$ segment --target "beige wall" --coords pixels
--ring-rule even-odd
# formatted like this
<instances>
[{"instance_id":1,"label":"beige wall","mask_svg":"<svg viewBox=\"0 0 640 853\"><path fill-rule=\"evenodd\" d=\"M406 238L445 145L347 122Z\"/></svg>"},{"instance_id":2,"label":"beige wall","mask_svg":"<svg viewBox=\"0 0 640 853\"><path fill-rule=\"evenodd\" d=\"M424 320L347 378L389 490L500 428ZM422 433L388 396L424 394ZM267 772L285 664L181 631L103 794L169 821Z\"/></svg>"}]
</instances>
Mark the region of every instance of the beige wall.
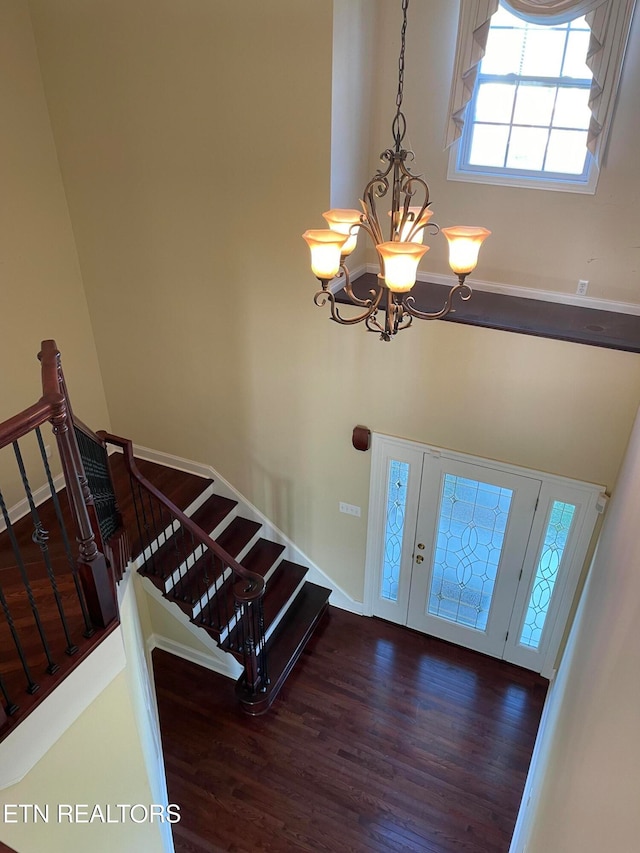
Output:
<instances>
[{"instance_id":1,"label":"beige wall","mask_svg":"<svg viewBox=\"0 0 640 853\"><path fill-rule=\"evenodd\" d=\"M73 234L49 121L27 4L21 0L4 0L0 6L0 49L3 71L0 75L0 112L2 119L0 138L0 283L2 308L0 315L0 357L3 364L0 399L0 422L38 400L41 394L40 368L36 357L43 339L54 338L61 350L68 383L75 407L82 418L102 427L110 425L88 311L79 270ZM13 469L0 453L0 467L5 498L10 506L18 497L18 490L7 479Z\"/></svg>"},{"instance_id":2,"label":"beige wall","mask_svg":"<svg viewBox=\"0 0 640 853\"><path fill-rule=\"evenodd\" d=\"M19 820L15 823L1 823L0 839L21 853L66 853L108 853L137 850L141 853L160 853L164 850L158 822L138 824L127 819L121 823L71 823L65 820L57 821L57 804L101 805L105 814L107 804L111 805L113 819L116 804L139 804L148 806L154 802L149 785L125 673L121 673L100 695L65 733L21 782L0 792L0 808L10 804L37 804L42 810L49 804L49 822L34 821L32 811L27 812L27 820L23 818L24 812L11 810L10 814ZM143 813L139 808L133 815L139 820Z\"/></svg>"},{"instance_id":3,"label":"beige wall","mask_svg":"<svg viewBox=\"0 0 640 853\"><path fill-rule=\"evenodd\" d=\"M88 4L81 0L30 0L35 33L114 429L142 444L214 465L357 600L362 598L370 456L353 451L349 438L356 422L380 431L612 486L640 397L640 359L634 355L447 323L419 323L387 345L361 328L341 329L311 303L316 284L309 271L302 230L319 225L330 200L332 5L328 0L257 2L117 0ZM566 222L573 199L544 193L544 217L536 191L517 196L524 218L521 228L513 225L502 201L491 202L491 227L510 236L496 238L482 276L527 283L517 269L536 269L536 285L552 286L550 271L571 263L550 237ZM429 22L423 53L445 62L450 56L442 35L451 24L447 2L413 4L413 17L443 16ZM453 218L476 219L494 196L460 183L436 194ZM361 520L338 513L340 499L364 507ZM532 258L525 234L544 239L550 248ZM428 141L442 133L436 119L425 128ZM430 95L442 75L434 73L424 79ZM435 170L443 183L445 160Z\"/></svg>"},{"instance_id":4,"label":"beige wall","mask_svg":"<svg viewBox=\"0 0 640 853\"><path fill-rule=\"evenodd\" d=\"M435 219L441 226L459 224L484 225L494 232L483 247L476 275L481 280L574 294L578 279L589 280L589 296L639 304L640 300L640 170L638 166L637 141L640 130L640 115L637 104L640 75L640 14L635 14L608 152L595 196L447 181L448 154L442 149L458 19L459 4L450 0L432 0L410 4L404 105L409 127L406 143L415 150L417 171L423 172L430 185ZM375 133L376 151L390 146L390 125L395 107L400 20L398 4L377 0L381 34L390 35L379 42L380 83ZM431 249L420 269L448 273L446 242L442 237L431 239Z\"/></svg>"},{"instance_id":5,"label":"beige wall","mask_svg":"<svg viewBox=\"0 0 640 853\"><path fill-rule=\"evenodd\" d=\"M636 568L640 560L636 523L640 512L640 494L637 486L640 475L640 418L635 428L616 491L604 522L601 539L581 604L538 739L536 749L537 759L531 769L512 853L547 853L555 850L564 853L600 853L604 850L628 853L637 849L640 830L640 812L637 808L640 759L640 740L638 736L638 710L640 706L640 679L636 676L640 647L637 626L640 584Z\"/></svg>"},{"instance_id":6,"label":"beige wall","mask_svg":"<svg viewBox=\"0 0 640 853\"><path fill-rule=\"evenodd\" d=\"M3 129L0 139L0 184L2 191L0 210L0 279L2 286L2 311L0 315L0 345L3 362L0 419L4 419L38 399L41 393L39 365L36 358L42 339L55 338L62 351L67 378L78 407L89 417L104 422L108 416L98 369L95 347L78 265L73 233L50 126L27 4L21 0L5 0L0 7L0 49L5 70L0 79L0 107Z\"/></svg>"}]
</instances>

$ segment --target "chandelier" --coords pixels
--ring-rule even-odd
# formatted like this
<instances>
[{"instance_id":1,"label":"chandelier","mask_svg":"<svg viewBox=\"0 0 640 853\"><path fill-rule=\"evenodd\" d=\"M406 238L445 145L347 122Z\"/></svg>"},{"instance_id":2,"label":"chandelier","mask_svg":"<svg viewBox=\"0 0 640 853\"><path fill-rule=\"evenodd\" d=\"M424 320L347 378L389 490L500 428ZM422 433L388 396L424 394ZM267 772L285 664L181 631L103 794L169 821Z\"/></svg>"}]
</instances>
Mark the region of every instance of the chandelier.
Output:
<instances>
[{"instance_id":1,"label":"chandelier","mask_svg":"<svg viewBox=\"0 0 640 853\"><path fill-rule=\"evenodd\" d=\"M380 158L383 165L365 187L361 201L362 211L351 209L333 209L323 214L329 228L308 230L302 235L310 248L312 271L321 283L321 289L315 294L314 301L318 307L330 303L331 319L343 325L354 325L363 321L368 331L379 332L381 340L388 341L398 332L409 327L414 318L430 320L442 318L452 310L453 297L458 292L463 300L469 299L472 292L465 279L475 269L481 243L492 233L483 227L457 226L440 229L431 219L429 187L420 175L413 174L408 165L414 160L413 152L402 147L406 131L406 120L402 111L408 0L402 0L403 17L395 116L392 123L394 146L382 152ZM408 295L416 282L418 263L430 248L422 243L427 228L433 237L441 231L449 244L449 265L458 278L458 283L452 286L442 308L431 313L417 310L413 296ZM372 241L378 256L378 273L376 286L368 292L368 299L355 296L346 260L355 248L360 230L364 231ZM354 316L346 318L340 314L330 283L339 275L344 276L344 290L351 303L364 310ZM389 220L389 239L385 242L377 201L386 198L390 201Z\"/></svg>"}]
</instances>

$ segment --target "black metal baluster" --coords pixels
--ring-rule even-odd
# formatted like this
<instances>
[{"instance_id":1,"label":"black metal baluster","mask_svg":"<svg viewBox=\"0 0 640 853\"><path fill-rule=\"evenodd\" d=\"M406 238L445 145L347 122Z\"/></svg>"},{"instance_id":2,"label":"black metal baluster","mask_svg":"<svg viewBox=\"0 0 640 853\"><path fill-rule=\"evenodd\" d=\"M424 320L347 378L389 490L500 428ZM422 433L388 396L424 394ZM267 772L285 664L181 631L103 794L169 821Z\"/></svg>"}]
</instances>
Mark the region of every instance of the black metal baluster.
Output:
<instances>
[{"instance_id":1,"label":"black metal baluster","mask_svg":"<svg viewBox=\"0 0 640 853\"><path fill-rule=\"evenodd\" d=\"M209 569L212 565L212 556L211 551L207 548L204 553L202 559L203 570L197 579L197 602L200 602L202 598L206 596L206 603L201 608L199 616L200 621L208 625L208 627L216 627L212 617L212 608L216 593L212 596L210 592L211 581L211 577L215 577L215 569L213 572Z\"/></svg>"},{"instance_id":2,"label":"black metal baluster","mask_svg":"<svg viewBox=\"0 0 640 853\"><path fill-rule=\"evenodd\" d=\"M198 559L195 555L196 547L195 539L192 531L189 531L190 545L190 552L187 556L187 560L191 555L193 558L192 566L186 566L184 573L180 577L176 592L183 601L187 601L187 598L185 594L185 579L191 571L194 578L194 567Z\"/></svg>"},{"instance_id":3,"label":"black metal baluster","mask_svg":"<svg viewBox=\"0 0 640 853\"><path fill-rule=\"evenodd\" d=\"M45 530L38 513L24 464L23 458L17 440L12 444L27 497L34 528L32 539L40 548L43 559L64 633L66 644L66 654L71 656L77 652L78 648L72 641L67 620L50 556L48 545L49 533Z\"/></svg>"},{"instance_id":4,"label":"black metal baluster","mask_svg":"<svg viewBox=\"0 0 640 853\"><path fill-rule=\"evenodd\" d=\"M157 542L156 554L161 547L160 538L162 534L162 544L166 544L168 540L162 517L162 505L160 505L160 523L156 518L156 514L154 511L154 505L155 499L149 494L147 494L149 509L149 514L151 518L152 530L152 542ZM160 575L163 581L166 580L166 576L163 571ZM154 574L156 574L155 568L156 564L154 557Z\"/></svg>"},{"instance_id":5,"label":"black metal baluster","mask_svg":"<svg viewBox=\"0 0 640 853\"><path fill-rule=\"evenodd\" d=\"M222 612L220 615L220 624L228 625L230 620L229 609L229 592L224 590L224 586L227 581L226 572L227 567L222 559L218 558L220 563L221 579L223 591L222 601L221 604L224 609L224 624L222 621ZM228 579L229 589L232 592L235 577L232 568Z\"/></svg>"},{"instance_id":6,"label":"black metal baluster","mask_svg":"<svg viewBox=\"0 0 640 853\"><path fill-rule=\"evenodd\" d=\"M64 548L70 568L85 625L85 630L83 635L87 638L91 637L95 632L87 607L84 594L79 579L76 560L74 559L58 497L46 454L46 449L39 426L35 431L50 490L53 505L60 530Z\"/></svg>"},{"instance_id":7,"label":"black metal baluster","mask_svg":"<svg viewBox=\"0 0 640 853\"><path fill-rule=\"evenodd\" d=\"M6 714L10 716L16 713L19 707L16 703L12 701L9 695L3 678L0 673L0 692L4 698L5 708Z\"/></svg>"},{"instance_id":8,"label":"black metal baluster","mask_svg":"<svg viewBox=\"0 0 640 853\"><path fill-rule=\"evenodd\" d=\"M113 489L109 471L108 454L104 446L97 443L76 426L75 433L81 458L94 505L103 542L107 542L111 538L118 528L120 521L116 497Z\"/></svg>"},{"instance_id":9,"label":"black metal baluster","mask_svg":"<svg viewBox=\"0 0 640 853\"><path fill-rule=\"evenodd\" d=\"M130 487L133 500L136 521L141 551L142 554L145 548L144 543L144 539L142 531L138 501L136 494L136 490L134 486L134 480L133 475L129 474Z\"/></svg>"},{"instance_id":10,"label":"black metal baluster","mask_svg":"<svg viewBox=\"0 0 640 853\"><path fill-rule=\"evenodd\" d=\"M151 564L151 574L156 575L155 555L151 550L151 541L149 530L149 523L147 519L144 502L144 493L140 484L138 482L138 495L140 502L142 517L142 525L144 528L146 535L146 544L142 541L143 551L143 555L145 550L149 550L149 555L148 559ZM137 506L136 508L137 517L138 515ZM134 500L135 498L135 491L134 493Z\"/></svg>"},{"instance_id":11,"label":"black metal baluster","mask_svg":"<svg viewBox=\"0 0 640 853\"><path fill-rule=\"evenodd\" d=\"M0 585L0 606L2 609L19 657L27 680L27 692L32 695L40 688L33 678L18 634L15 625L12 615L4 594L2 587ZM5 512L5 503L0 492L0 501L2 504L3 516Z\"/></svg>"},{"instance_id":12,"label":"black metal baluster","mask_svg":"<svg viewBox=\"0 0 640 853\"><path fill-rule=\"evenodd\" d=\"M34 619L45 653L48 665L46 671L50 674L54 673L60 668L52 659L47 639L42 624L29 578L26 571L13 526L9 516L3 496L0 491L0 508L2 512L16 562L23 582ZM5 602L2 606L7 616L8 610ZM23 668L27 666L22 654L20 659L23 663ZM28 674L30 685L35 683ZM34 690L30 690L31 693L38 689L37 684ZM13 635L16 641L17 635Z\"/></svg>"},{"instance_id":13,"label":"black metal baluster","mask_svg":"<svg viewBox=\"0 0 640 853\"><path fill-rule=\"evenodd\" d=\"M237 641L237 649L240 653L245 651L244 634L244 625L243 610L246 604L242 604L236 601L235 606L236 624L233 629L236 633ZM245 655L245 659L244 664L246 673L246 652ZM233 641L231 641L229 645L233 649Z\"/></svg>"},{"instance_id":14,"label":"black metal baluster","mask_svg":"<svg viewBox=\"0 0 640 853\"><path fill-rule=\"evenodd\" d=\"M260 646L259 664L261 677L261 688L264 693L270 682L268 676L264 619L264 597L262 596L257 600L258 608L258 627L259 631L258 635Z\"/></svg>"},{"instance_id":15,"label":"black metal baluster","mask_svg":"<svg viewBox=\"0 0 640 853\"><path fill-rule=\"evenodd\" d=\"M177 529L173 534L174 549L176 564L173 570L169 568L169 573L166 578L172 578L177 571L178 574L178 582L173 585L177 588L182 579L183 565L187 558L187 549L185 543L185 531L181 522Z\"/></svg>"}]
</instances>

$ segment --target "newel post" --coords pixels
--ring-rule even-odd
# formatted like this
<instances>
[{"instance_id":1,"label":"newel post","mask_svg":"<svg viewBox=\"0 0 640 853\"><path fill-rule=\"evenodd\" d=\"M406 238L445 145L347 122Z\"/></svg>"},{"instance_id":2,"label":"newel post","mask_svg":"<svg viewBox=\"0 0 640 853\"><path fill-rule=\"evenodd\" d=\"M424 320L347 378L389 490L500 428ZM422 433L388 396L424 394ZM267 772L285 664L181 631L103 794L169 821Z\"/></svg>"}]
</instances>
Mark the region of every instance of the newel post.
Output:
<instances>
[{"instance_id":1,"label":"newel post","mask_svg":"<svg viewBox=\"0 0 640 853\"><path fill-rule=\"evenodd\" d=\"M245 685L248 695L252 697L256 695L262 685L263 677L259 659L264 658L265 652L261 647L263 638L263 623L259 616L262 600L262 591L252 587L245 580L234 583L234 593L236 613L240 624L243 659L245 674Z\"/></svg>"},{"instance_id":2,"label":"newel post","mask_svg":"<svg viewBox=\"0 0 640 853\"><path fill-rule=\"evenodd\" d=\"M79 455L75 434L69 423L69 413L65 396L61 393L51 400L53 411L51 421L56 438L63 469L66 486L74 522L76 537L79 546L78 571L92 622L97 626L105 627L115 620L118 614L115 586L110 569L103 553L98 550L93 529L89 515L77 466Z\"/></svg>"}]
</instances>

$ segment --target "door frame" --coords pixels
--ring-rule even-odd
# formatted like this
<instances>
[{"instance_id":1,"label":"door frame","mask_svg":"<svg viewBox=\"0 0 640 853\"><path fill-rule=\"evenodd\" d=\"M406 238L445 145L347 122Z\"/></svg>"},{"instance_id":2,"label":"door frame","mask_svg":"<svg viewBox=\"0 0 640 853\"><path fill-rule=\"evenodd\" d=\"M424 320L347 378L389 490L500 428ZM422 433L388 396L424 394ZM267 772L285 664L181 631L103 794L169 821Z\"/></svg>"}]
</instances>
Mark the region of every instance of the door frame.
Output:
<instances>
[{"instance_id":1,"label":"door frame","mask_svg":"<svg viewBox=\"0 0 640 853\"><path fill-rule=\"evenodd\" d=\"M378 595L384 543L381 532L384 528L389 460L412 461L416 466L413 480L408 483L407 516L410 521L417 516L417 497L420 491L422 466L416 465L418 455L427 453L457 461L492 467L516 475L542 480L544 493L562 495L572 492L581 496L580 522L574 536L562 585L555 596L545 641L534 670L550 679L554 674L557 654L572 606L598 516L606 507L607 497L603 486L479 457L379 433L372 433L370 482L363 611L365 616L373 616L375 599ZM402 571L413 558L413 544L410 549L403 547ZM536 514L532 528L532 544L544 519L542 512L542 523ZM523 593L517 594L514 610L522 606ZM408 505L411 499L415 500L415 506Z\"/></svg>"}]
</instances>

